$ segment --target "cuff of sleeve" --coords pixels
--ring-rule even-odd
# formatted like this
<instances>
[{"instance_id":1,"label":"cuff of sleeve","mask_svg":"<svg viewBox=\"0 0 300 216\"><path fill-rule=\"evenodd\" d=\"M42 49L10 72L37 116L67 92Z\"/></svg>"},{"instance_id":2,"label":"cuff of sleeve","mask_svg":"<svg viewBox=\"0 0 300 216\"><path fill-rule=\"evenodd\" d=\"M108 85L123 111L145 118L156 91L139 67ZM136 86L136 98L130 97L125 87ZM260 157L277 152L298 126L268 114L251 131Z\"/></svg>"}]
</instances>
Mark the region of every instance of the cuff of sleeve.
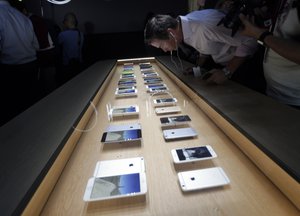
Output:
<instances>
[{"instance_id":1,"label":"cuff of sleeve","mask_svg":"<svg viewBox=\"0 0 300 216\"><path fill-rule=\"evenodd\" d=\"M193 67L193 69L192 67L193 71L195 77L200 77L201 75L201 69L199 65L198 67Z\"/></svg>"}]
</instances>

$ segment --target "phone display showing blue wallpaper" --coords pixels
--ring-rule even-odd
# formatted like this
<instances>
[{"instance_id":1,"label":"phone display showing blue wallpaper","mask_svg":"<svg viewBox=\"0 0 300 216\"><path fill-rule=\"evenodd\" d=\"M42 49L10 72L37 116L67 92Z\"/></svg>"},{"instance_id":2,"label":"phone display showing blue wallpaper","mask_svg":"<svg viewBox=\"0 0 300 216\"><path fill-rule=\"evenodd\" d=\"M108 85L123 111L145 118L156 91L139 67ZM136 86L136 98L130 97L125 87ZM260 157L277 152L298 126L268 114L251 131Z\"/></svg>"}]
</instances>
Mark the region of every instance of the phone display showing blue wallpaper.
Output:
<instances>
[{"instance_id":1,"label":"phone display showing blue wallpaper","mask_svg":"<svg viewBox=\"0 0 300 216\"><path fill-rule=\"evenodd\" d=\"M91 198L98 198L114 196L131 194L138 193L141 191L140 186L140 177L139 173L136 173L132 174L120 175L116 176L102 177L96 178L93 187L91 194Z\"/></svg>"},{"instance_id":2,"label":"phone display showing blue wallpaper","mask_svg":"<svg viewBox=\"0 0 300 216\"><path fill-rule=\"evenodd\" d=\"M133 107L121 108L115 109L114 108L113 113L123 113L136 112L136 107L132 106Z\"/></svg>"},{"instance_id":3,"label":"phone display showing blue wallpaper","mask_svg":"<svg viewBox=\"0 0 300 216\"><path fill-rule=\"evenodd\" d=\"M141 138L141 133L140 129L136 129L138 130L133 130L119 131L107 132L106 140L107 142L116 141L120 141L135 140L139 138Z\"/></svg>"},{"instance_id":4,"label":"phone display showing blue wallpaper","mask_svg":"<svg viewBox=\"0 0 300 216\"><path fill-rule=\"evenodd\" d=\"M127 90L122 90L117 92L120 94L126 94L131 93L135 93L135 90L131 89Z\"/></svg>"}]
</instances>

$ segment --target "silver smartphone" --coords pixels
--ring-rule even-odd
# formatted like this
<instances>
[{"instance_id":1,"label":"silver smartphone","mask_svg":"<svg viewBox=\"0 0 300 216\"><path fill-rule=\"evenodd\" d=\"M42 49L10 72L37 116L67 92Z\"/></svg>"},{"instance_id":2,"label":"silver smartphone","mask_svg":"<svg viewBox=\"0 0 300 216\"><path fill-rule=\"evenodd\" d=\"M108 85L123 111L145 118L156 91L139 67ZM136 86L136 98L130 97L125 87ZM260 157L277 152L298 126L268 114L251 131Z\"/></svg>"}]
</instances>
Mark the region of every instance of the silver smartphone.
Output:
<instances>
[{"instance_id":1,"label":"silver smartphone","mask_svg":"<svg viewBox=\"0 0 300 216\"><path fill-rule=\"evenodd\" d=\"M189 128L181 128L173 129L163 130L163 135L166 140L180 139L185 138L191 138L197 136L197 132L192 128L188 127Z\"/></svg>"},{"instance_id":2,"label":"silver smartphone","mask_svg":"<svg viewBox=\"0 0 300 216\"><path fill-rule=\"evenodd\" d=\"M138 115L139 113L139 106L137 105L129 105L127 106L115 106L110 109L109 114L110 116L114 117L134 115Z\"/></svg>"},{"instance_id":3,"label":"silver smartphone","mask_svg":"<svg viewBox=\"0 0 300 216\"><path fill-rule=\"evenodd\" d=\"M181 172L178 173L178 177L181 188L184 191L190 191L203 189L208 188L217 187L229 184L231 182L230 181L223 169L220 167L213 167L215 168L211 168L196 170Z\"/></svg>"},{"instance_id":4,"label":"silver smartphone","mask_svg":"<svg viewBox=\"0 0 300 216\"><path fill-rule=\"evenodd\" d=\"M176 113L181 112L181 110L179 106L172 106L168 107L161 107L155 108L155 110L156 114L165 114Z\"/></svg>"},{"instance_id":5,"label":"silver smartphone","mask_svg":"<svg viewBox=\"0 0 300 216\"><path fill-rule=\"evenodd\" d=\"M129 89L127 90L116 90L115 95L117 97L130 97L137 96L137 89Z\"/></svg>"}]
</instances>

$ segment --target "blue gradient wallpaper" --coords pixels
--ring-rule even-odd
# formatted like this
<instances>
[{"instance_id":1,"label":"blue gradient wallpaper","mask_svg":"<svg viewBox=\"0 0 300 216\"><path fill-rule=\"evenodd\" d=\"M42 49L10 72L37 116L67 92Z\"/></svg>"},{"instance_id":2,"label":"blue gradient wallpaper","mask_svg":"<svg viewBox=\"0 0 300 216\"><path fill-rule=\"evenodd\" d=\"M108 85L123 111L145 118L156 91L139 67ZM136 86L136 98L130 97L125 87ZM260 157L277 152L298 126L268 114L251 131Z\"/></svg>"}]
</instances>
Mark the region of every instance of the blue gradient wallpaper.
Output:
<instances>
[{"instance_id":1,"label":"blue gradient wallpaper","mask_svg":"<svg viewBox=\"0 0 300 216\"><path fill-rule=\"evenodd\" d=\"M102 198L121 195L131 194L138 193L141 191L140 186L140 177L139 173L132 173L134 174L129 174L123 175L104 177L96 178L93 187L91 194L91 198Z\"/></svg>"}]
</instances>

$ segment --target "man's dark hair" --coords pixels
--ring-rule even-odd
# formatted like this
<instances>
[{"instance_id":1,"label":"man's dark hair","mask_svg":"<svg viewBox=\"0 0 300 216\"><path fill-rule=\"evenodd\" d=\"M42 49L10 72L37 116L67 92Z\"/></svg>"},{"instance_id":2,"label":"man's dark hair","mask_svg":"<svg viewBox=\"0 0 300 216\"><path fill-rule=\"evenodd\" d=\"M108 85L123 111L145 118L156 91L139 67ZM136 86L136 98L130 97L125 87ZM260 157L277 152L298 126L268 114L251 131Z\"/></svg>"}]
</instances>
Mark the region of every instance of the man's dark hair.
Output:
<instances>
[{"instance_id":1,"label":"man's dark hair","mask_svg":"<svg viewBox=\"0 0 300 216\"><path fill-rule=\"evenodd\" d=\"M169 34L167 30L169 28L175 29L177 27L178 23L176 19L169 15L157 15L148 20L144 32L144 39L146 44L148 44L154 39L158 39L165 40L169 39Z\"/></svg>"}]
</instances>

